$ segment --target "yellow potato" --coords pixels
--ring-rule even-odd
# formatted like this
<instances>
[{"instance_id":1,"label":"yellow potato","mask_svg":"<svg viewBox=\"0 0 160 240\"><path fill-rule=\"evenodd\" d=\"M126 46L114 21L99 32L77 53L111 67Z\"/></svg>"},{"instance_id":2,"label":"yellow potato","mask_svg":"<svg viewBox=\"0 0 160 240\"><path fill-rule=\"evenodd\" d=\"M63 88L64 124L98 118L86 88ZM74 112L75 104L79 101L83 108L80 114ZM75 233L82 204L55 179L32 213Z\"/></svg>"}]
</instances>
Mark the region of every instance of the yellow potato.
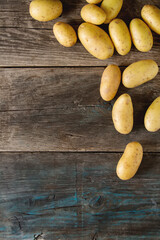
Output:
<instances>
[{"instance_id":1,"label":"yellow potato","mask_svg":"<svg viewBox=\"0 0 160 240\"><path fill-rule=\"evenodd\" d=\"M155 32L160 35L160 9L157 7L153 5L146 5L142 8L141 15L143 19L151 29Z\"/></svg>"},{"instance_id":2,"label":"yellow potato","mask_svg":"<svg viewBox=\"0 0 160 240\"><path fill-rule=\"evenodd\" d=\"M133 88L141 85L151 80L157 75L159 70L156 62L152 60L142 60L137 62L136 62L128 66L124 71L122 77L122 81L124 86L128 88Z\"/></svg>"},{"instance_id":3,"label":"yellow potato","mask_svg":"<svg viewBox=\"0 0 160 240\"><path fill-rule=\"evenodd\" d=\"M110 38L106 32L97 26L94 25L90 23L83 23L79 26L78 31L78 35L80 40L82 44L90 54L99 59L104 60L111 57L113 55L114 51L114 47Z\"/></svg>"},{"instance_id":4,"label":"yellow potato","mask_svg":"<svg viewBox=\"0 0 160 240\"><path fill-rule=\"evenodd\" d=\"M85 0L89 3L94 4L99 4L102 0Z\"/></svg>"},{"instance_id":5,"label":"yellow potato","mask_svg":"<svg viewBox=\"0 0 160 240\"><path fill-rule=\"evenodd\" d=\"M114 65L109 65L104 71L101 79L100 90L100 94L103 99L103 100L107 101L111 101L115 96L118 90L121 80L121 72L118 66Z\"/></svg>"},{"instance_id":6,"label":"yellow potato","mask_svg":"<svg viewBox=\"0 0 160 240\"><path fill-rule=\"evenodd\" d=\"M57 22L53 27L53 31L56 38L58 42L62 45L66 47L70 47L76 44L77 40L77 36L75 30L74 31L73 27L66 23L61 22Z\"/></svg>"},{"instance_id":7,"label":"yellow potato","mask_svg":"<svg viewBox=\"0 0 160 240\"><path fill-rule=\"evenodd\" d=\"M103 9L102 9L96 5L92 4L88 4L84 6L81 11L81 16L84 21L87 22L97 25L99 25L103 24L106 18L106 14Z\"/></svg>"},{"instance_id":8,"label":"yellow potato","mask_svg":"<svg viewBox=\"0 0 160 240\"><path fill-rule=\"evenodd\" d=\"M141 19L136 18L132 20L130 24L130 30L133 42L135 46L138 50L142 52L146 52L150 51L153 45L153 36L151 30L149 28Z\"/></svg>"},{"instance_id":9,"label":"yellow potato","mask_svg":"<svg viewBox=\"0 0 160 240\"><path fill-rule=\"evenodd\" d=\"M115 18L116 18L119 13L121 9L123 4L123 0L103 0L103 2L101 4L101 8L105 11L107 16L105 22L103 22L107 24L108 23Z\"/></svg>"},{"instance_id":10,"label":"yellow potato","mask_svg":"<svg viewBox=\"0 0 160 240\"><path fill-rule=\"evenodd\" d=\"M152 103L146 112L144 120L144 124L146 129L150 132L155 132L159 130L160 128L160 96L156 98Z\"/></svg>"},{"instance_id":11,"label":"yellow potato","mask_svg":"<svg viewBox=\"0 0 160 240\"><path fill-rule=\"evenodd\" d=\"M30 15L36 20L44 22L52 20L57 18L62 14L63 8L62 4L60 0L33 0L30 5Z\"/></svg>"},{"instance_id":12,"label":"yellow potato","mask_svg":"<svg viewBox=\"0 0 160 240\"><path fill-rule=\"evenodd\" d=\"M132 131L133 127L133 106L131 98L128 94L124 94L120 96L115 103L112 110L112 117L115 129L120 133L123 134L128 134Z\"/></svg>"},{"instance_id":13,"label":"yellow potato","mask_svg":"<svg viewBox=\"0 0 160 240\"><path fill-rule=\"evenodd\" d=\"M111 21L109 25L109 32L112 40L117 51L120 55L126 55L131 49L131 45L132 45L130 33L127 26L123 20L119 19L115 19Z\"/></svg>"},{"instance_id":14,"label":"yellow potato","mask_svg":"<svg viewBox=\"0 0 160 240\"><path fill-rule=\"evenodd\" d=\"M132 142L128 144L127 145L123 154L119 161L116 169L117 175L121 180L128 180L132 178L136 173L137 172L140 165L142 161L143 155L143 149L141 144L137 142Z\"/></svg>"}]
</instances>

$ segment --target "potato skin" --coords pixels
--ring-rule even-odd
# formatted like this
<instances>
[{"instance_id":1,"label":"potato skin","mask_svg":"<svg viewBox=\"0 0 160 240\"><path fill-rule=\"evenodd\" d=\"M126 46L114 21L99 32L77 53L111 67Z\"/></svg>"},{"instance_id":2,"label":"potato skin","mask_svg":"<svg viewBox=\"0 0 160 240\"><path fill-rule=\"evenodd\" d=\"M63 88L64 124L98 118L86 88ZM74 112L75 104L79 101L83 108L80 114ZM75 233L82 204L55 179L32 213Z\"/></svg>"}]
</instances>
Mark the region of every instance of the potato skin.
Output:
<instances>
[{"instance_id":1,"label":"potato skin","mask_svg":"<svg viewBox=\"0 0 160 240\"><path fill-rule=\"evenodd\" d=\"M145 5L142 9L141 11L141 15L143 19L151 29L155 32L160 35L160 9L157 7L153 5Z\"/></svg>"},{"instance_id":2,"label":"potato skin","mask_svg":"<svg viewBox=\"0 0 160 240\"><path fill-rule=\"evenodd\" d=\"M84 21L87 22L97 25L99 25L103 24L106 18L106 12L105 14L104 10L97 6L93 4L88 4L84 6L81 11L81 16Z\"/></svg>"},{"instance_id":3,"label":"potato skin","mask_svg":"<svg viewBox=\"0 0 160 240\"><path fill-rule=\"evenodd\" d=\"M58 23L54 24L53 29L54 34L58 42L62 45L66 47L71 47L76 44L77 40L77 36L75 31L72 26L66 23L60 22L56 22Z\"/></svg>"},{"instance_id":4,"label":"potato skin","mask_svg":"<svg viewBox=\"0 0 160 240\"><path fill-rule=\"evenodd\" d=\"M101 0L85 0L89 3L94 4L98 4L103 1Z\"/></svg>"},{"instance_id":5,"label":"potato skin","mask_svg":"<svg viewBox=\"0 0 160 240\"><path fill-rule=\"evenodd\" d=\"M113 119L114 126L117 131L122 134L128 134L132 131L133 127L133 106L131 98L128 94L124 94L120 96L115 103L112 110L112 121Z\"/></svg>"},{"instance_id":6,"label":"potato skin","mask_svg":"<svg viewBox=\"0 0 160 240\"><path fill-rule=\"evenodd\" d=\"M62 14L63 8L62 4L60 0L33 0L30 4L30 9L29 7L30 15L36 20L44 22L49 21L50 21L57 18Z\"/></svg>"},{"instance_id":7,"label":"potato skin","mask_svg":"<svg viewBox=\"0 0 160 240\"><path fill-rule=\"evenodd\" d=\"M119 19L115 19L111 21L109 25L109 30L110 36L118 53L121 55L125 55L129 53L131 49L132 44L131 37L129 30L127 26L123 20Z\"/></svg>"},{"instance_id":8,"label":"potato skin","mask_svg":"<svg viewBox=\"0 0 160 240\"><path fill-rule=\"evenodd\" d=\"M124 152L117 165L116 172L118 177L122 180L128 180L132 178L136 173L137 172L140 165L142 161L143 155L143 149L141 144L137 142L132 142L128 144L127 145Z\"/></svg>"},{"instance_id":9,"label":"potato skin","mask_svg":"<svg viewBox=\"0 0 160 240\"><path fill-rule=\"evenodd\" d=\"M103 100L107 101L111 101L115 96L118 90L121 80L121 72L119 67L115 65L109 65L104 71L101 79L100 90L100 94Z\"/></svg>"},{"instance_id":10,"label":"potato skin","mask_svg":"<svg viewBox=\"0 0 160 240\"><path fill-rule=\"evenodd\" d=\"M150 132L155 132L159 130L160 128L160 96L156 98L149 107L147 111L146 112L144 120L144 124L146 129Z\"/></svg>"},{"instance_id":11,"label":"potato skin","mask_svg":"<svg viewBox=\"0 0 160 240\"><path fill-rule=\"evenodd\" d=\"M101 8L105 11L107 16L105 22L103 23L107 24L112 20L117 17L117 16L119 13L121 9L123 4L123 0L103 0L101 4Z\"/></svg>"},{"instance_id":12,"label":"potato skin","mask_svg":"<svg viewBox=\"0 0 160 240\"><path fill-rule=\"evenodd\" d=\"M122 82L125 87L129 88L133 88L141 85L151 80L157 75L159 70L156 62L152 60L143 60L133 63L126 68L123 73L122 78Z\"/></svg>"},{"instance_id":13,"label":"potato skin","mask_svg":"<svg viewBox=\"0 0 160 240\"><path fill-rule=\"evenodd\" d=\"M110 38L106 32L97 26L94 25L90 23L83 23L79 26L78 31L78 35L80 40L82 44L90 54L99 59L104 60L111 57L113 55L114 51L114 47Z\"/></svg>"},{"instance_id":14,"label":"potato skin","mask_svg":"<svg viewBox=\"0 0 160 240\"><path fill-rule=\"evenodd\" d=\"M151 30L149 28L141 19L135 18L130 23L130 30L132 38L133 43L138 50L142 52L146 52L150 51L153 45L153 36Z\"/></svg>"}]
</instances>

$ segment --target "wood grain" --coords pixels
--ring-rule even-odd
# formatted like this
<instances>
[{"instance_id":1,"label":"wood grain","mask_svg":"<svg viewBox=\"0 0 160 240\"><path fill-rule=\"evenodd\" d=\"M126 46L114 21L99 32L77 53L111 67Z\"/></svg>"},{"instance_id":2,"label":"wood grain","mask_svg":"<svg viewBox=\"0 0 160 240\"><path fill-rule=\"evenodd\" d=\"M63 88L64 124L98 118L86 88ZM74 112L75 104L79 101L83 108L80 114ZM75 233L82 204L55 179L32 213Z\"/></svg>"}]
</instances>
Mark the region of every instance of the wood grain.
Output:
<instances>
[{"instance_id":1,"label":"wood grain","mask_svg":"<svg viewBox=\"0 0 160 240\"><path fill-rule=\"evenodd\" d=\"M32 0L21 0L21 4L15 0L11 0L7 1L5 0L1 0L0 3L0 10L2 14L0 14L0 27L13 28L27 28L32 29L30 28L37 29L51 29L54 23L58 21L63 21L68 22L74 25L78 25L79 24L83 21L81 18L80 14L81 8L88 3L84 0L69 0L71 1L66 0L62 0L63 6L63 13L61 17L52 21L46 22L40 22L36 21L30 16L29 11L29 5L31 1ZM132 19L137 17L141 17L141 11L142 7L146 4L153 4L159 7L160 7L160 5L159 0L124 0L123 6L118 16L120 18L125 19L125 20L128 24Z\"/></svg>"},{"instance_id":2,"label":"wood grain","mask_svg":"<svg viewBox=\"0 0 160 240\"><path fill-rule=\"evenodd\" d=\"M131 141L140 141L144 147L144 151L149 152L160 152L160 133L150 133L145 130L143 122L145 111L154 99L159 96L160 83L159 79L160 75L148 83L134 89L127 89L121 86L117 96L126 92L130 94L133 100L134 108L134 117L135 121L133 133L126 135L120 135L114 128L111 116L111 112L115 99L111 102L105 102L100 98L99 89L100 79L104 68L43 68L37 69L31 68L27 69L0 69L0 80L1 84L0 91L0 119L1 123L0 142L0 150L3 151L111 151L122 152L126 144Z\"/></svg>"},{"instance_id":3,"label":"wood grain","mask_svg":"<svg viewBox=\"0 0 160 240\"><path fill-rule=\"evenodd\" d=\"M1 179L0 190L1 194L0 203L0 239L21 240L19 239L33 240L35 235L42 233L45 240L62 239L86 240L95 239L105 240L126 239L130 239L134 240L141 239L158 240L160 235L160 230L159 226L160 218L160 154L145 154L140 168L136 176L131 181L120 181L115 174L116 165L121 155L117 153L17 153L0 153L0 167Z\"/></svg>"},{"instance_id":4,"label":"wood grain","mask_svg":"<svg viewBox=\"0 0 160 240\"><path fill-rule=\"evenodd\" d=\"M126 92L130 94L133 100L135 125L132 133L126 136L118 134L114 129L111 117L111 112L114 101L107 103L100 98L99 91L100 79L105 66L109 63L126 66L135 61L142 59L154 59L160 67L160 45L159 36L154 34L154 47L149 53L140 53L133 46L131 51L126 57L119 56L116 52L110 60L100 61L89 55L79 42L73 48L67 49L58 44L52 32L53 24L58 21L63 21L72 24L76 30L81 22L80 13L82 6L86 4L86 0L62 0L64 7L63 15L54 21L41 23L31 18L28 11L30 0L0 0L0 152L0 175L0 240L124 240L159 240L160 234L160 133L148 133L144 128L143 123L144 114L151 102L160 94L160 73L154 80L135 89L128 90L121 85L116 98L121 94ZM115 172L116 165L127 143L135 140L140 141L144 148L145 154L139 171L132 180L125 182L118 179ZM160 7L160 0L124 0L124 5L118 17L124 19L127 24L135 17L140 17L140 11L144 4L154 4ZM107 26L103 24L102 28L108 32Z\"/></svg>"},{"instance_id":5,"label":"wood grain","mask_svg":"<svg viewBox=\"0 0 160 240\"><path fill-rule=\"evenodd\" d=\"M57 20L47 23L41 23L36 21L31 18L28 11L29 7L29 0L22 0L20 5L18 1L12 0L9 1L1 0L0 5L1 12L0 17L0 66L8 66L12 67L19 66L23 67L26 66L104 66L109 63L113 63L122 66L126 66L135 61L142 59L154 59L160 67L160 61L159 57L160 53L160 43L158 35L154 34L154 47L150 52L144 53L138 52L133 46L131 52L126 56L120 56L116 53L112 58L104 61L99 60L90 55L79 42L72 48L66 48L61 46L56 40L52 32L53 23L57 21ZM85 1L75 1L77 0L70 1L64 0L64 11L63 18L58 19L72 24L76 30L78 26L82 21L79 14L82 6L87 2ZM140 0L126 0L119 16L129 23L132 18L136 17L140 17L140 10L144 4L151 3L160 7L160 3L159 0L152 1ZM108 26L104 24L103 28L107 31Z\"/></svg>"}]
</instances>

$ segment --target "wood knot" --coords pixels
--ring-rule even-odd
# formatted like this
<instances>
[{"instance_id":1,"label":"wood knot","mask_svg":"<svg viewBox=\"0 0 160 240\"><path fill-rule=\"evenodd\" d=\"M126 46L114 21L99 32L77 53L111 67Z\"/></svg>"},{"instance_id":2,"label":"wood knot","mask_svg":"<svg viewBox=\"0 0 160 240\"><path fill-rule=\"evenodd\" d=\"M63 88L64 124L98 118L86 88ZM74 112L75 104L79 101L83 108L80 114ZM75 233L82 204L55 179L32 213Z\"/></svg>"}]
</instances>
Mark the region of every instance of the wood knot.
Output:
<instances>
[{"instance_id":1,"label":"wood knot","mask_svg":"<svg viewBox=\"0 0 160 240\"><path fill-rule=\"evenodd\" d=\"M103 207L104 203L104 197L100 195L98 196L93 197L90 201L89 206L94 209L98 209L102 207Z\"/></svg>"},{"instance_id":2,"label":"wood knot","mask_svg":"<svg viewBox=\"0 0 160 240\"><path fill-rule=\"evenodd\" d=\"M35 235L34 236L34 240L45 240L42 235L44 234L42 233L41 234Z\"/></svg>"}]
</instances>

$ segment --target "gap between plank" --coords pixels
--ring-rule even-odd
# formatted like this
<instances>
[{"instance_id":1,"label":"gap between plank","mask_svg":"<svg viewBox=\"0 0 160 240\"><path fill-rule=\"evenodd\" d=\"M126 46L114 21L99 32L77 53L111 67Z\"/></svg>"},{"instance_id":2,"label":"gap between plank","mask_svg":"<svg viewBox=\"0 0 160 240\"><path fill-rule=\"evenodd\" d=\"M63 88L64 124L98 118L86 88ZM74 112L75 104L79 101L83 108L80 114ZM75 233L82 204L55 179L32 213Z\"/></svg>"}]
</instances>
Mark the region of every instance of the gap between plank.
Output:
<instances>
[{"instance_id":1,"label":"gap between plank","mask_svg":"<svg viewBox=\"0 0 160 240\"><path fill-rule=\"evenodd\" d=\"M60 153L69 154L121 154L125 151L116 151L118 152L114 151L56 151L52 150L44 151L23 151L19 150L15 151L10 151L2 150L1 149L0 154L4 153L2 154L9 154L7 153L15 154L20 153L22 154L29 153L33 154L31 153L55 153L55 154L59 153L62 154ZM142 153L147 154L160 154L160 152L147 152L145 151Z\"/></svg>"},{"instance_id":2,"label":"gap between plank","mask_svg":"<svg viewBox=\"0 0 160 240\"><path fill-rule=\"evenodd\" d=\"M105 68L107 65L98 66L94 65L96 66L0 66L0 69L31 69L29 68L34 69L47 68L45 69L49 68L51 69L52 68ZM118 66L121 68L125 68L129 66L131 64L124 66ZM159 65L158 67L160 67Z\"/></svg>"},{"instance_id":3,"label":"gap between plank","mask_svg":"<svg viewBox=\"0 0 160 240\"><path fill-rule=\"evenodd\" d=\"M38 68L36 69L43 68L98 68L107 67L103 65L104 66L0 66L0 69L13 69L11 68L15 69L19 69L23 68L25 69L34 68L32 69L36 68L34 69ZM124 67L128 67L126 66L118 66L124 68Z\"/></svg>"}]
</instances>

